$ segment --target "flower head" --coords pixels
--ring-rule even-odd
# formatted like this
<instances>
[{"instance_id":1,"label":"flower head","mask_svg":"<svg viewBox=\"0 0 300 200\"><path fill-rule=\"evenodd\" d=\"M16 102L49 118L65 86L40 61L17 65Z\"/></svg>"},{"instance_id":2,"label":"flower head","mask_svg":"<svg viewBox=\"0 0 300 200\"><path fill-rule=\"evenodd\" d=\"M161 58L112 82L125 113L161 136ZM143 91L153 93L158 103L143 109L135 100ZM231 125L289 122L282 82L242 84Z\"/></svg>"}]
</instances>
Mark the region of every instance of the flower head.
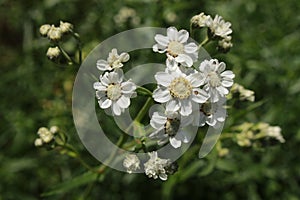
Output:
<instances>
[{"instance_id":1,"label":"flower head","mask_svg":"<svg viewBox=\"0 0 300 200\"><path fill-rule=\"evenodd\" d=\"M136 155L134 154L127 154L123 162L123 165L126 169L128 173L133 173L131 172L138 170L136 169L140 169L140 161Z\"/></svg>"},{"instance_id":2,"label":"flower head","mask_svg":"<svg viewBox=\"0 0 300 200\"><path fill-rule=\"evenodd\" d=\"M37 133L42 141L43 143L47 143L51 142L54 138L54 134L56 133L50 131L48 128L43 127L39 128L39 129Z\"/></svg>"},{"instance_id":3,"label":"flower head","mask_svg":"<svg viewBox=\"0 0 300 200\"><path fill-rule=\"evenodd\" d=\"M199 14L192 17L191 20L191 24L194 25L192 26L197 28L200 27L198 28L205 27L206 27L211 20L212 20L210 15L205 15L203 12Z\"/></svg>"},{"instance_id":4,"label":"flower head","mask_svg":"<svg viewBox=\"0 0 300 200\"><path fill-rule=\"evenodd\" d=\"M96 96L98 100L99 106L103 109L107 109L111 107L113 114L119 116L125 109L129 107L130 103L130 99L135 93L136 86L133 82L129 81L123 81L123 74L122 70L115 70L117 71L107 72L105 74L100 76L100 82L95 82L94 84L94 88L96 91Z\"/></svg>"},{"instance_id":5,"label":"flower head","mask_svg":"<svg viewBox=\"0 0 300 200\"><path fill-rule=\"evenodd\" d=\"M71 23L67 22L60 21L60 26L59 27L62 33L65 34L73 31L73 25Z\"/></svg>"},{"instance_id":6,"label":"flower head","mask_svg":"<svg viewBox=\"0 0 300 200\"><path fill-rule=\"evenodd\" d=\"M224 107L224 103L226 102L226 98L225 97L221 97L218 102L213 103L209 101L206 102L201 105L200 110L200 126L203 126L205 123L213 127L218 127L218 126L220 122L224 122L226 117L226 110Z\"/></svg>"},{"instance_id":7,"label":"flower head","mask_svg":"<svg viewBox=\"0 0 300 200\"><path fill-rule=\"evenodd\" d=\"M174 105L179 107L179 113L184 116L190 115L192 112L192 102L199 103L203 103L209 98L206 92L198 88L200 86L204 83L205 80L201 73L197 72L192 73L188 75L184 74L180 70L172 71L166 70L166 72L160 72L156 73L155 78L158 84L158 88L153 92L153 96L154 100L160 103L165 103Z\"/></svg>"},{"instance_id":8,"label":"flower head","mask_svg":"<svg viewBox=\"0 0 300 200\"><path fill-rule=\"evenodd\" d=\"M175 148L179 148L181 145L183 141L183 143L187 143L189 142L191 138L189 134L183 131L182 128L188 125L187 121L181 118L181 117L177 111L179 109L178 105L172 105L170 103L164 112L154 112L150 121L150 125L155 129L157 129L149 136L152 137L160 138L159 143L163 143L165 140L169 140L170 144Z\"/></svg>"},{"instance_id":9,"label":"flower head","mask_svg":"<svg viewBox=\"0 0 300 200\"><path fill-rule=\"evenodd\" d=\"M49 24L45 24L41 26L39 30L41 35L45 37L46 37L51 27Z\"/></svg>"},{"instance_id":10,"label":"flower head","mask_svg":"<svg viewBox=\"0 0 300 200\"><path fill-rule=\"evenodd\" d=\"M163 159L158 157L157 152L152 152L147 154L151 157L150 158L146 163L144 163L145 174L150 178L152 178L157 179L158 177L162 180L166 181L168 176L167 173L167 168L169 168L171 161L168 159Z\"/></svg>"},{"instance_id":11,"label":"flower head","mask_svg":"<svg viewBox=\"0 0 300 200\"><path fill-rule=\"evenodd\" d=\"M59 41L62 37L62 33L61 28L57 27L56 27L53 25L52 25L49 30L47 34L48 38L53 41Z\"/></svg>"},{"instance_id":12,"label":"flower head","mask_svg":"<svg viewBox=\"0 0 300 200\"><path fill-rule=\"evenodd\" d=\"M221 16L217 15L216 15L214 19L209 19L207 23L207 25L209 28L213 36L217 36L223 38L227 37L228 35L232 33L231 24L230 22L225 22Z\"/></svg>"},{"instance_id":13,"label":"flower head","mask_svg":"<svg viewBox=\"0 0 300 200\"><path fill-rule=\"evenodd\" d=\"M47 51L46 56L51 60L58 58L61 52L59 48L57 46L55 47L49 47Z\"/></svg>"},{"instance_id":14,"label":"flower head","mask_svg":"<svg viewBox=\"0 0 300 200\"><path fill-rule=\"evenodd\" d=\"M233 84L233 79L235 76L231 70L224 71L226 67L226 66L224 62L220 62L216 59L213 59L209 60L204 60L200 65L199 70L204 74L205 84L203 89L209 93L211 102L217 102L219 99L219 97L223 97L229 93L228 88L232 86Z\"/></svg>"},{"instance_id":15,"label":"flower head","mask_svg":"<svg viewBox=\"0 0 300 200\"><path fill-rule=\"evenodd\" d=\"M223 52L225 53L228 52L233 45L231 41L232 36L231 38L231 36L226 36L226 37L219 41L218 44L218 49Z\"/></svg>"},{"instance_id":16,"label":"flower head","mask_svg":"<svg viewBox=\"0 0 300 200\"><path fill-rule=\"evenodd\" d=\"M110 70L117 69L123 67L123 63L128 61L130 57L128 53L124 53L124 52L119 55L117 52L117 49L114 48L109 54L107 60L98 60L97 63L97 68L102 71L106 71L107 70L112 71Z\"/></svg>"},{"instance_id":17,"label":"flower head","mask_svg":"<svg viewBox=\"0 0 300 200\"><path fill-rule=\"evenodd\" d=\"M155 41L158 43L153 46L153 50L154 52L165 53L167 54L167 58L166 63L167 67L171 70L176 70L178 66L178 62L184 66L190 67L192 66L194 61L197 60L198 56L198 48L196 44L191 42L192 43L188 43L189 34L186 30L182 30L178 31L175 27L169 27L167 30L167 36L162 35L158 33L155 37Z\"/></svg>"}]
</instances>

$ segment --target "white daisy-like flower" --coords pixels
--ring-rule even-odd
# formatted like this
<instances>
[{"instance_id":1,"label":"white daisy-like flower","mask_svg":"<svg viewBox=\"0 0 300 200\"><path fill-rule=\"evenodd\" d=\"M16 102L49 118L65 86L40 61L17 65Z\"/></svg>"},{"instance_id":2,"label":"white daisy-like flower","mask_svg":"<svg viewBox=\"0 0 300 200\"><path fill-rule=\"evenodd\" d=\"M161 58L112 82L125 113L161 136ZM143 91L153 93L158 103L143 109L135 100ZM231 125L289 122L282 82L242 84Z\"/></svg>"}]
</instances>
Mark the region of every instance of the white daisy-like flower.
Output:
<instances>
[{"instance_id":1,"label":"white daisy-like flower","mask_svg":"<svg viewBox=\"0 0 300 200\"><path fill-rule=\"evenodd\" d=\"M226 37L219 41L218 44L218 48L222 51L226 52L230 50L230 49L233 45L231 41L232 36L231 38L231 36L226 36Z\"/></svg>"},{"instance_id":2,"label":"white daisy-like flower","mask_svg":"<svg viewBox=\"0 0 300 200\"><path fill-rule=\"evenodd\" d=\"M209 15L205 15L203 12L199 14L194 16L191 18L191 22L194 27L205 27L209 24L208 23L212 21L211 16Z\"/></svg>"},{"instance_id":3,"label":"white daisy-like flower","mask_svg":"<svg viewBox=\"0 0 300 200\"><path fill-rule=\"evenodd\" d=\"M274 138L280 142L280 143L284 143L285 141L285 140L282 135L281 132L281 128L278 126L269 126L266 130L266 135L269 137Z\"/></svg>"},{"instance_id":4,"label":"white daisy-like flower","mask_svg":"<svg viewBox=\"0 0 300 200\"><path fill-rule=\"evenodd\" d=\"M155 78L158 84L158 88L154 90L153 95L154 100L160 103L167 103L168 108L168 104L175 105L179 107L179 113L183 116L189 116L192 112L192 102L199 103L204 103L208 98L208 94L203 90L198 87L203 84L205 80L202 73L196 72L187 75L183 73L179 70L173 71L166 70L165 72L156 72Z\"/></svg>"},{"instance_id":5,"label":"white daisy-like flower","mask_svg":"<svg viewBox=\"0 0 300 200\"><path fill-rule=\"evenodd\" d=\"M231 24L230 22L225 22L221 16L217 15L216 15L214 19L210 19L208 20L207 25L209 28L211 32L214 36L218 36L224 38L228 36L228 35L232 33Z\"/></svg>"},{"instance_id":6,"label":"white daisy-like flower","mask_svg":"<svg viewBox=\"0 0 300 200\"><path fill-rule=\"evenodd\" d=\"M200 116L199 114L200 119L199 120L200 124L198 125L203 126L205 125L205 123L213 127L218 128L218 125L220 125L220 123L224 122L226 117L226 112L225 105L226 99L225 97L221 97L218 102L214 103L208 101L201 105L200 110Z\"/></svg>"},{"instance_id":7,"label":"white daisy-like flower","mask_svg":"<svg viewBox=\"0 0 300 200\"><path fill-rule=\"evenodd\" d=\"M170 143L174 148L179 148L181 145L183 141L183 143L187 143L190 141L191 137L190 135L182 130L182 128L188 125L188 121L184 120L179 114L177 111L179 109L178 105L175 105L169 104L165 111L163 112L154 112L152 116L150 121L150 125L155 129L156 129L149 137L157 138L159 139L158 144L165 143L167 139Z\"/></svg>"},{"instance_id":8,"label":"white daisy-like flower","mask_svg":"<svg viewBox=\"0 0 300 200\"><path fill-rule=\"evenodd\" d=\"M219 99L219 97L223 97L229 93L229 92L228 88L232 86L233 84L233 79L235 76L232 71L228 70L224 71L226 67L225 63L224 62L220 62L216 59L213 59L209 60L204 60L200 65L199 70L204 74L205 84L203 88L203 89L209 93L210 98L211 102L217 102Z\"/></svg>"},{"instance_id":9,"label":"white daisy-like flower","mask_svg":"<svg viewBox=\"0 0 300 200\"><path fill-rule=\"evenodd\" d=\"M128 61L130 57L129 54L124 52L119 55L117 51L117 49L113 48L115 49L112 49L108 56L107 60L98 60L97 63L97 67L100 71L104 71L108 70L110 71L115 69L122 68L123 67L123 63Z\"/></svg>"},{"instance_id":10,"label":"white daisy-like flower","mask_svg":"<svg viewBox=\"0 0 300 200\"><path fill-rule=\"evenodd\" d=\"M110 107L113 113L113 114L118 116L125 111L125 109L129 107L130 103L130 98L134 95L135 95L136 86L133 82L129 81L123 81L124 76L123 75L123 71L119 69L119 70L114 71L110 72L106 72L105 74L100 76L100 82L95 82L93 86L96 91L96 97L97 97L100 108L105 109L109 109Z\"/></svg>"},{"instance_id":11,"label":"white daisy-like flower","mask_svg":"<svg viewBox=\"0 0 300 200\"><path fill-rule=\"evenodd\" d=\"M174 27L169 27L167 30L167 36L162 35L158 33L155 37L155 41L158 43L153 46L153 50L154 52L165 53L167 54L167 58L166 63L167 67L171 70L176 70L178 66L178 62L179 63L184 66L190 67L194 64L192 63L197 60L198 56L198 46L194 43L193 42L189 43L187 42L189 37L189 33L185 30L181 30L179 31Z\"/></svg>"},{"instance_id":12,"label":"white daisy-like flower","mask_svg":"<svg viewBox=\"0 0 300 200\"><path fill-rule=\"evenodd\" d=\"M152 178L157 179L158 177L162 180L164 181L167 180L168 177L166 168L168 168L171 163L169 159L163 159L158 157L157 152L151 152L147 154L151 157L150 158L146 163L144 163L145 174L150 178Z\"/></svg>"},{"instance_id":13,"label":"white daisy-like flower","mask_svg":"<svg viewBox=\"0 0 300 200\"><path fill-rule=\"evenodd\" d=\"M128 173L131 173L137 170L138 169L140 169L140 161L138 157L134 154L127 154L123 162L123 165L126 169Z\"/></svg>"}]
</instances>

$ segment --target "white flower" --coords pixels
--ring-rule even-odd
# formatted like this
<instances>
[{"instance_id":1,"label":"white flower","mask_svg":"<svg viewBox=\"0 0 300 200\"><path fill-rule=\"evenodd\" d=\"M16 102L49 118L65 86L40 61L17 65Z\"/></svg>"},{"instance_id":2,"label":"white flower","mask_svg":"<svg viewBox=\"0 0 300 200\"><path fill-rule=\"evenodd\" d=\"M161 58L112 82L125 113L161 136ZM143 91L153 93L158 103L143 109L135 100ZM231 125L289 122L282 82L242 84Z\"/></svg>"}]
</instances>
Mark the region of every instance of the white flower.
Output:
<instances>
[{"instance_id":1,"label":"white flower","mask_svg":"<svg viewBox=\"0 0 300 200\"><path fill-rule=\"evenodd\" d=\"M214 103L208 101L201 105L200 112L200 124L198 125L202 126L206 123L207 124L210 126L217 128L220 123L220 122L224 122L226 117L226 110L224 106L225 106L226 99L225 97L221 97L218 102Z\"/></svg>"},{"instance_id":2,"label":"white flower","mask_svg":"<svg viewBox=\"0 0 300 200\"><path fill-rule=\"evenodd\" d=\"M226 37L219 41L218 44L219 48L223 51L225 52L229 51L229 50L233 45L231 41L232 36L231 38L231 36L226 36Z\"/></svg>"},{"instance_id":3,"label":"white flower","mask_svg":"<svg viewBox=\"0 0 300 200\"><path fill-rule=\"evenodd\" d=\"M162 159L158 157L157 152L152 152L147 154L151 157L150 158L146 163L144 163L145 174L150 178L152 178L157 179L158 177L162 180L167 180L167 176L168 177L166 168L168 168L171 163L169 159Z\"/></svg>"},{"instance_id":4,"label":"white flower","mask_svg":"<svg viewBox=\"0 0 300 200\"><path fill-rule=\"evenodd\" d=\"M243 87L243 86L236 83L234 83L231 90L234 93L239 93L239 99L242 100L246 100L252 102L254 102L255 98L254 91L250 90L247 89Z\"/></svg>"},{"instance_id":5,"label":"white flower","mask_svg":"<svg viewBox=\"0 0 300 200\"><path fill-rule=\"evenodd\" d=\"M34 144L37 148L38 147L43 145L43 140L40 138L36 138L34 142Z\"/></svg>"},{"instance_id":6,"label":"white flower","mask_svg":"<svg viewBox=\"0 0 300 200\"><path fill-rule=\"evenodd\" d=\"M96 96L98 99L99 106L103 109L107 109L111 107L113 114L119 116L125 109L129 107L130 103L130 99L135 93L136 86L133 82L129 81L123 81L123 74L122 70L115 70L117 71L107 72L105 74L100 76L100 82L95 82L94 84L94 88L96 91Z\"/></svg>"},{"instance_id":7,"label":"white flower","mask_svg":"<svg viewBox=\"0 0 300 200\"><path fill-rule=\"evenodd\" d=\"M209 92L211 102L217 102L219 99L219 97L223 97L229 93L228 89L227 88L231 87L233 84L233 79L235 76L231 70L224 71L226 67L226 66L224 62L220 62L216 59L212 59L210 60L204 60L200 65L199 70L204 74L205 78L205 84L203 88L204 90Z\"/></svg>"},{"instance_id":8,"label":"white flower","mask_svg":"<svg viewBox=\"0 0 300 200\"><path fill-rule=\"evenodd\" d=\"M230 34L232 33L232 29L230 28L231 24L230 22L225 22L221 16L217 15L216 15L214 19L209 19L209 22L208 20L207 24L210 30L214 36L218 36L224 38Z\"/></svg>"},{"instance_id":9,"label":"white flower","mask_svg":"<svg viewBox=\"0 0 300 200\"><path fill-rule=\"evenodd\" d=\"M62 32L60 28L58 27L54 27L56 26L52 25L49 30L47 34L48 38L53 41L57 41L61 39L62 37Z\"/></svg>"},{"instance_id":10,"label":"white flower","mask_svg":"<svg viewBox=\"0 0 300 200\"><path fill-rule=\"evenodd\" d=\"M140 161L136 155L134 154L127 154L123 162L123 165L126 169L128 173L133 173L131 172L138 170L136 169L140 169Z\"/></svg>"},{"instance_id":11,"label":"white flower","mask_svg":"<svg viewBox=\"0 0 300 200\"><path fill-rule=\"evenodd\" d=\"M185 133L182 129L184 127L188 124L187 121L181 118L177 111L179 109L178 105L172 105L170 103L164 112L154 112L150 121L150 125L157 130L151 134L150 137L156 137L160 139L158 143L164 143L166 139L169 140L170 144L175 148L179 148L181 146L182 142L187 143L189 142L191 138L188 134L189 133Z\"/></svg>"},{"instance_id":12,"label":"white flower","mask_svg":"<svg viewBox=\"0 0 300 200\"><path fill-rule=\"evenodd\" d=\"M190 67L194 64L192 63L197 60L198 56L198 46L194 43L187 43L189 37L189 33L185 30L181 30L179 31L174 27L169 27L167 30L167 36L162 35L158 33L155 37L155 41L158 43L153 46L153 50L154 52L165 53L166 51L167 57L166 63L167 67L171 70L176 70L178 66L178 62L184 66Z\"/></svg>"},{"instance_id":13,"label":"white flower","mask_svg":"<svg viewBox=\"0 0 300 200\"><path fill-rule=\"evenodd\" d=\"M208 23L212 21L211 16L209 15L205 15L203 12L198 15L196 15L191 18L191 22L194 27L205 27L209 24Z\"/></svg>"},{"instance_id":14,"label":"white flower","mask_svg":"<svg viewBox=\"0 0 300 200\"><path fill-rule=\"evenodd\" d=\"M43 36L47 36L47 34L49 31L51 27L49 24L45 24L41 26L39 30L41 35Z\"/></svg>"},{"instance_id":15,"label":"white flower","mask_svg":"<svg viewBox=\"0 0 300 200\"><path fill-rule=\"evenodd\" d=\"M46 56L51 60L56 58L59 57L60 53L61 53L60 49L56 46L57 47L49 47L47 51Z\"/></svg>"},{"instance_id":16,"label":"white flower","mask_svg":"<svg viewBox=\"0 0 300 200\"><path fill-rule=\"evenodd\" d=\"M66 33L72 32L73 28L73 25L71 23L60 21L60 26L61 32L65 34Z\"/></svg>"},{"instance_id":17,"label":"white flower","mask_svg":"<svg viewBox=\"0 0 300 200\"><path fill-rule=\"evenodd\" d=\"M122 53L119 55L118 56L117 49L114 48L109 54L107 60L98 60L97 63L97 67L100 71L104 71L108 70L110 71L114 69L117 69L123 67L123 63L128 61L130 57L128 53Z\"/></svg>"},{"instance_id":18,"label":"white flower","mask_svg":"<svg viewBox=\"0 0 300 200\"><path fill-rule=\"evenodd\" d=\"M38 134L42 141L42 142L47 143L49 143L54 137L54 133L53 133L48 129L44 127L43 127L39 128L39 129L37 133Z\"/></svg>"},{"instance_id":19,"label":"white flower","mask_svg":"<svg viewBox=\"0 0 300 200\"><path fill-rule=\"evenodd\" d=\"M207 94L204 90L197 88L203 84L205 80L200 72L195 72L188 75L184 74L179 70L173 71L166 70L166 72L156 72L155 78L159 86L155 91L154 89L153 96L154 100L160 103L165 103L175 105L179 107L179 113L184 116L189 116L192 112L192 102L200 103L204 103L208 98Z\"/></svg>"},{"instance_id":20,"label":"white flower","mask_svg":"<svg viewBox=\"0 0 300 200\"><path fill-rule=\"evenodd\" d=\"M285 141L285 140L281 134L281 128L278 126L269 126L266 131L266 135L269 137L275 138L277 140L281 143L284 143Z\"/></svg>"},{"instance_id":21,"label":"white flower","mask_svg":"<svg viewBox=\"0 0 300 200\"><path fill-rule=\"evenodd\" d=\"M60 129L56 126L51 126L50 128L50 132L52 132L54 134L58 132L59 130Z\"/></svg>"}]
</instances>

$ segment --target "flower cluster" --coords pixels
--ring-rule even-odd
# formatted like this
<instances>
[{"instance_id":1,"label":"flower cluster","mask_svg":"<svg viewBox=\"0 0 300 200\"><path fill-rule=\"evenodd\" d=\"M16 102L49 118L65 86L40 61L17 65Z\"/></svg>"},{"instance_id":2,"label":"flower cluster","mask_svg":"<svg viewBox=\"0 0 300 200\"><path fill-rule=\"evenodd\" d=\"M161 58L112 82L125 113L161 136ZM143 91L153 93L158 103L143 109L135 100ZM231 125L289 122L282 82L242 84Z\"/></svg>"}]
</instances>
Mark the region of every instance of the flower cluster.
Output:
<instances>
[{"instance_id":1,"label":"flower cluster","mask_svg":"<svg viewBox=\"0 0 300 200\"><path fill-rule=\"evenodd\" d=\"M182 132L182 127L187 126L191 121L195 125L202 126L206 123L211 126L216 127L225 120L226 114L225 110L223 106L226 100L225 97L229 93L229 89L233 84L233 79L235 76L231 70L225 70L226 66L224 62L220 62L216 59L205 60L197 67L192 67L198 56L198 46L194 43L186 43L189 36L187 30L178 30L173 27L167 28L167 36L158 34L154 37L157 43L153 47L153 52L166 53L167 58L166 61L166 67L165 71L157 72L155 76L157 83L157 89L154 90L153 95L154 100L165 105L166 109L164 113L154 112L150 124L156 131L150 136L157 135L163 135L169 138L171 145L175 148L180 147L182 142L188 143L190 136L186 133ZM162 132L164 134L158 134Z\"/></svg>"},{"instance_id":2,"label":"flower cluster","mask_svg":"<svg viewBox=\"0 0 300 200\"><path fill-rule=\"evenodd\" d=\"M232 23L224 21L222 17L218 15L217 15L213 18L209 15L205 15L203 12L199 14L192 17L191 22L192 27L197 28L202 28L207 27L208 29L208 34L210 38L219 40L218 41L218 49L223 52L226 52L230 50L230 49L233 45L231 41L232 37L229 35L232 33L231 24Z\"/></svg>"},{"instance_id":3,"label":"flower cluster","mask_svg":"<svg viewBox=\"0 0 300 200\"><path fill-rule=\"evenodd\" d=\"M58 127L56 126L51 126L53 127L49 127L51 128L49 129L45 127L43 127L39 128L38 132L37 133L39 137L35 139L34 144L34 145L38 147L38 146L42 146L45 143L49 143L54 140L54 137L55 135L58 131Z\"/></svg>"},{"instance_id":4,"label":"flower cluster","mask_svg":"<svg viewBox=\"0 0 300 200\"><path fill-rule=\"evenodd\" d=\"M130 103L130 99L136 95L136 85L130 80L124 82L124 76L122 68L123 66L123 62L127 62L129 59L129 54L125 53L118 54L116 49L112 49L108 56L107 60L97 60L97 67L100 71L104 71L104 73L100 75L98 82L95 82L93 86L96 91L96 95L100 108L105 109L111 111L113 115L119 116L129 107Z\"/></svg>"},{"instance_id":5,"label":"flower cluster","mask_svg":"<svg viewBox=\"0 0 300 200\"><path fill-rule=\"evenodd\" d=\"M58 59L61 54L63 54L65 57L66 53L61 51L63 50L62 49L58 44L62 39L64 35L67 35L71 33L75 34L73 31L73 26L71 23L67 22L60 21L60 25L58 27L54 25L46 24L42 25L39 30L41 36L46 37L50 40L50 42L54 44L54 45L49 47L47 51L46 55L50 60L55 61Z\"/></svg>"}]
</instances>

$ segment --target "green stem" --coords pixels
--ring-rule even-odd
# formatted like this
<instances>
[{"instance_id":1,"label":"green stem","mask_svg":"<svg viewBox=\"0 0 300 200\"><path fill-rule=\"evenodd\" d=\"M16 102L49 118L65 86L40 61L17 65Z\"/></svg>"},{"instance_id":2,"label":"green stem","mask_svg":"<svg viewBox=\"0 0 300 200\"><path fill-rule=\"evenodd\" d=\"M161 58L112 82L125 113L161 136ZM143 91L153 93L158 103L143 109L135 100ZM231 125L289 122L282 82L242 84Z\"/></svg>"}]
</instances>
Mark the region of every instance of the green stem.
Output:
<instances>
[{"instance_id":1,"label":"green stem","mask_svg":"<svg viewBox=\"0 0 300 200\"><path fill-rule=\"evenodd\" d=\"M72 64L77 64L75 60L71 58L65 50L59 45L58 46L58 47L62 53L65 58Z\"/></svg>"},{"instance_id":2,"label":"green stem","mask_svg":"<svg viewBox=\"0 0 300 200\"><path fill-rule=\"evenodd\" d=\"M206 37L200 44L198 48L200 48L208 43L210 40L208 36L206 36Z\"/></svg>"},{"instance_id":3,"label":"green stem","mask_svg":"<svg viewBox=\"0 0 300 200\"><path fill-rule=\"evenodd\" d=\"M152 103L152 99L153 98L149 97L144 105L136 117L134 121L138 122L142 122L141 121L145 115L148 111L148 110Z\"/></svg>"},{"instance_id":4,"label":"green stem","mask_svg":"<svg viewBox=\"0 0 300 200\"><path fill-rule=\"evenodd\" d=\"M79 65L81 65L82 61L82 43L80 37L78 33L73 33L73 37L76 39L77 43L77 45L79 53L79 59L78 57L79 61Z\"/></svg>"}]
</instances>

